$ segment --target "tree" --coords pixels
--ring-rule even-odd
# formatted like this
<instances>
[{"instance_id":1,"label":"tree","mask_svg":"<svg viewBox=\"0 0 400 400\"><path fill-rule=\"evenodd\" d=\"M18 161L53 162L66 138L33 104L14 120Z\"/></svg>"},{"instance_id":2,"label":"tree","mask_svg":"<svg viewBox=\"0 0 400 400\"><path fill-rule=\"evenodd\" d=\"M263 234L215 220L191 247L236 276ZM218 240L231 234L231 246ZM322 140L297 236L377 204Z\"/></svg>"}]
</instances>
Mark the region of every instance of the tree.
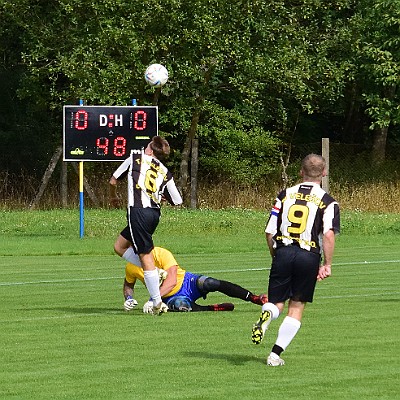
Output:
<instances>
[{"instance_id":1,"label":"tree","mask_svg":"<svg viewBox=\"0 0 400 400\"><path fill-rule=\"evenodd\" d=\"M355 77L364 106L365 113L370 119L370 128L373 132L372 161L377 164L384 160L389 127L400 122L399 92L400 74L400 0L366 0L361 2L353 19L353 24L357 37L355 44L356 72Z\"/></svg>"},{"instance_id":2,"label":"tree","mask_svg":"<svg viewBox=\"0 0 400 400\"><path fill-rule=\"evenodd\" d=\"M250 181L255 177L261 178L269 174L271 165L279 167L281 153L287 152L293 140L306 141L311 137L320 140L320 126L306 130L313 118L323 116L329 125L334 118L344 118L346 103L345 92L352 85L358 104L363 99L363 105L377 127L389 112L391 124L396 120L393 100L397 99L397 84L390 86L398 75L398 39L397 0L384 12L387 0L363 0L362 6L352 0L275 0L267 2L263 0L195 0L188 2L177 0L142 0L140 7L128 0L58 0L51 2L43 0L3 0L1 16L16 36L19 50L18 62L24 69L18 92L22 99L46 110L54 132L61 132L61 110L63 104L76 104L78 99L85 99L89 104L124 105L136 98L141 105L158 103L160 114L160 130L178 150L175 154L180 157L180 184L187 197L195 201L196 172L203 178L216 177ZM145 68L153 62L164 64L170 72L169 84L156 92L145 83L143 76ZM396 88L390 103L385 92L389 87ZM373 30L367 28L380 14L384 14ZM2 38L7 38L6 28L2 26ZM54 144L62 138L53 134Z\"/></svg>"}]
</instances>

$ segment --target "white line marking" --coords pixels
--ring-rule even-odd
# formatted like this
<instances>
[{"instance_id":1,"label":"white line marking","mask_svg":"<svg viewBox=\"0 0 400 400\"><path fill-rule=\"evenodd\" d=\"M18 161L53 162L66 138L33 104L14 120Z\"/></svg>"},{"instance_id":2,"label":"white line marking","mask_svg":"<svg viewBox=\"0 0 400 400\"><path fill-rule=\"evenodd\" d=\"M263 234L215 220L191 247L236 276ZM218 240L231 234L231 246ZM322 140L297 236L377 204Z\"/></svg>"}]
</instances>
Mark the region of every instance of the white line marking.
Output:
<instances>
[{"instance_id":1,"label":"white line marking","mask_svg":"<svg viewBox=\"0 0 400 400\"><path fill-rule=\"evenodd\" d=\"M61 283L59 284L70 282L85 282L107 280L122 279L125 277L122 275L120 276L105 277L91 278L81 278L58 280L42 280L38 281L16 282L0 282L0 286L10 286L27 285ZM219 270L213 270L205 272L196 272L196 274L203 275L210 275L216 273L233 273L255 271L265 271L270 270L270 267L260 267L258 268L254 268ZM380 260L378 261L363 261L343 263L335 263L332 267L343 266L368 265L380 264L395 263L400 263L400 260Z\"/></svg>"},{"instance_id":2,"label":"white line marking","mask_svg":"<svg viewBox=\"0 0 400 400\"><path fill-rule=\"evenodd\" d=\"M0 283L0 286L6 286L27 285L39 284L60 283L74 282L95 281L108 280L119 279L123 279L124 277L125 276L120 276L118 277L110 277L88 278L78 278L74 279L56 280L44 280L38 281L16 282L8 282Z\"/></svg>"}]
</instances>

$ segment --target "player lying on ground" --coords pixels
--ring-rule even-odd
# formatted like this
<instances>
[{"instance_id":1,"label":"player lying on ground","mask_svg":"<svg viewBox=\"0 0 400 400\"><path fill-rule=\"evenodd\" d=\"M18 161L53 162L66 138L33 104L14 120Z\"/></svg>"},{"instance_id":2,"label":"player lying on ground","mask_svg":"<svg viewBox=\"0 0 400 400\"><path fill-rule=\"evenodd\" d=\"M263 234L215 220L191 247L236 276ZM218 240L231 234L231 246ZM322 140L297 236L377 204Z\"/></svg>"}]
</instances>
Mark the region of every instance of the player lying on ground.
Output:
<instances>
[{"instance_id":1,"label":"player lying on ground","mask_svg":"<svg viewBox=\"0 0 400 400\"><path fill-rule=\"evenodd\" d=\"M227 303L208 305L200 305L195 302L200 298L206 298L207 294L211 292L220 292L230 297L237 298L259 305L264 304L268 300L266 295L255 295L246 289L230 282L216 279L202 275L198 275L184 270L178 264L171 252L166 249L159 247L155 247L152 252L156 265L160 272L160 280L161 282L160 291L163 301L168 307L170 311L186 312L191 311L232 311L235 305L231 303ZM137 280L144 282L143 270L140 265L139 257L136 264L130 263L126 265L123 291L125 299L124 307L127 312L131 310L139 303L133 298L134 292L134 287ZM144 304L143 313L153 313L153 303L151 300Z\"/></svg>"}]
</instances>

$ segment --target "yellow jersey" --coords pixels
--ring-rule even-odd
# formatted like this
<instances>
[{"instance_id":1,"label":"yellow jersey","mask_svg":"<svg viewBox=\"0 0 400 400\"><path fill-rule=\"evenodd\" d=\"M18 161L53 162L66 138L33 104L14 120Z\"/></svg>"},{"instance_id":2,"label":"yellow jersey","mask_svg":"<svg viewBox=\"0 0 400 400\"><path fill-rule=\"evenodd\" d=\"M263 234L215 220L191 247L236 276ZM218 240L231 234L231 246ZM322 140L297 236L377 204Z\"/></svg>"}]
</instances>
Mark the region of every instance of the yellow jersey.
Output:
<instances>
[{"instance_id":1,"label":"yellow jersey","mask_svg":"<svg viewBox=\"0 0 400 400\"><path fill-rule=\"evenodd\" d=\"M152 251L156 267L168 271L169 268L176 265L177 267L177 282L173 289L163 297L168 297L173 295L181 289L186 271L179 267L179 266L171 252L166 249L159 247L155 247ZM137 279L141 281L144 285L144 274L143 269L139 266L131 263L127 263L125 269L125 278L128 283L135 284Z\"/></svg>"}]
</instances>

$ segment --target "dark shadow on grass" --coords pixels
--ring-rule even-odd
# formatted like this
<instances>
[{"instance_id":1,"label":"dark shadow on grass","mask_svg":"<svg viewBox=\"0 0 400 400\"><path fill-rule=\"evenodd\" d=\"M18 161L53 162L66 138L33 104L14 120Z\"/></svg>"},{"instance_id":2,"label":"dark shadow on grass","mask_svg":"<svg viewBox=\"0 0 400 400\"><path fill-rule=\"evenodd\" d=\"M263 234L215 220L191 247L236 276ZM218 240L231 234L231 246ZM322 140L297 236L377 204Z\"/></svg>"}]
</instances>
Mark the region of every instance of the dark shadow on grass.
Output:
<instances>
[{"instance_id":1,"label":"dark shadow on grass","mask_svg":"<svg viewBox=\"0 0 400 400\"><path fill-rule=\"evenodd\" d=\"M255 362L265 364L265 360L255 356L247 356L223 353L212 353L204 351L192 351L190 352L185 352L182 354L189 357L205 359L210 359L225 360L230 363L238 366L243 365L249 362Z\"/></svg>"}]
</instances>

